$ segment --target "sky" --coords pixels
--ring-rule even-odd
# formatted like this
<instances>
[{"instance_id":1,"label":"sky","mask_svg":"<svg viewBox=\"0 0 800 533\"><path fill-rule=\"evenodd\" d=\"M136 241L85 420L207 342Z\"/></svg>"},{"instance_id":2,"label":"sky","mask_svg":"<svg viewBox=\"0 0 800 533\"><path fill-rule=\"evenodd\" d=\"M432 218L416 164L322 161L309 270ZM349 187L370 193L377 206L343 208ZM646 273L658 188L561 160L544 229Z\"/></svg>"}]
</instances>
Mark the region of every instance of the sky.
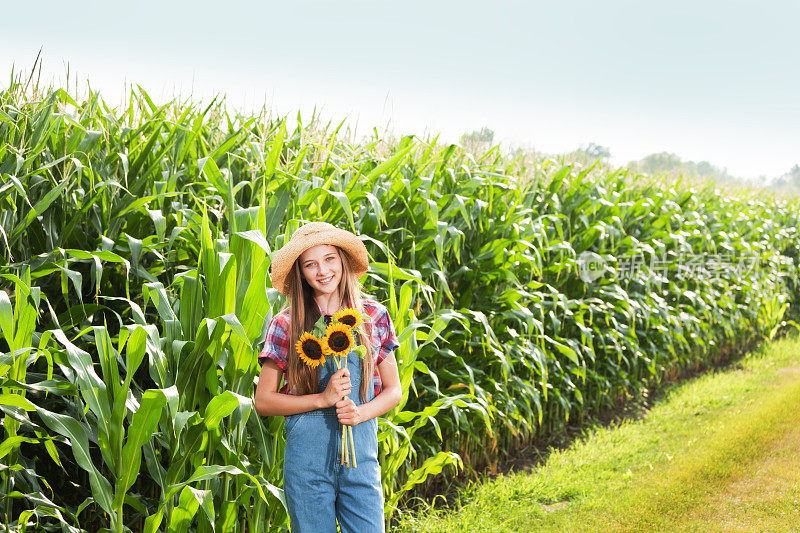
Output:
<instances>
[{"instance_id":1,"label":"sky","mask_svg":"<svg viewBox=\"0 0 800 533\"><path fill-rule=\"evenodd\" d=\"M457 142L463 133L489 127L501 143L554 153L570 151L591 142L610 148L613 163L623 164L655 152L670 151L685 160L705 160L741 178L778 177L800 161L800 42L797 38L799 2L758 0L644 2L640 1L428 1L300 0L278 2L138 0L134 2L40 0L36 2L3 2L4 25L0 38L0 88L7 86L12 69L29 72L41 48L42 81L64 86L68 68L71 86L99 88L108 103L119 103L128 86L138 84L161 103L178 95L208 102L216 94L225 94L228 105L244 112L266 105L278 115L310 115L313 108L325 119L345 122L363 136L377 126L379 133L415 134L423 138L438 134L441 141Z\"/></svg>"}]
</instances>

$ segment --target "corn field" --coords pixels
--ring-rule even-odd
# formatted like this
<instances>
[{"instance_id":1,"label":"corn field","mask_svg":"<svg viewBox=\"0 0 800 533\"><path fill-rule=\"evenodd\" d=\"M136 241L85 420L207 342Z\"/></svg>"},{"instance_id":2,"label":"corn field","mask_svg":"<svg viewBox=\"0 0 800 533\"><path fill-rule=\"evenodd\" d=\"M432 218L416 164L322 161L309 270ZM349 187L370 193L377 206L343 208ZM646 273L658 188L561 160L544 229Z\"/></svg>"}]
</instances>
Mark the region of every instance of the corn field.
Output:
<instances>
[{"instance_id":1,"label":"corn field","mask_svg":"<svg viewBox=\"0 0 800 533\"><path fill-rule=\"evenodd\" d=\"M510 451L645 391L667 378L730 356L751 343L770 338L798 316L798 203L762 194L648 179L630 172L502 153L499 146L479 153L414 137L353 141L341 128L315 120L290 127L286 117L231 115L222 104L156 103L141 89L128 95L126 106L111 107L95 92L79 100L63 89L29 90L13 80L0 94L0 497L2 531L278 531L289 526L282 495L283 419L258 417L251 402L266 326L284 302L269 280L270 257L302 222L323 220L360 234L372 258L364 290L387 305L401 344L397 354L403 391L402 403L379 421L379 443L387 519L430 482L490 470ZM591 256L605 265L603 275L589 282L581 276L582 259ZM709 259L737 264L737 269L709 269Z\"/></svg>"}]
</instances>

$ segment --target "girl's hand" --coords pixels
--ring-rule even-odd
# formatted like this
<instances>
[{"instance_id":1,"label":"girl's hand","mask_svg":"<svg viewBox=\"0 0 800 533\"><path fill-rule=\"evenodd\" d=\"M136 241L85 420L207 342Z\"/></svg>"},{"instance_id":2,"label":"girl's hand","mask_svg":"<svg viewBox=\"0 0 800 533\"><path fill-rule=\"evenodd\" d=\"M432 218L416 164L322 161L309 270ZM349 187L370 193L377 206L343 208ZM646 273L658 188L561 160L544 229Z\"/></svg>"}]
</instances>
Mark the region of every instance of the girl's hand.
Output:
<instances>
[{"instance_id":1,"label":"girl's hand","mask_svg":"<svg viewBox=\"0 0 800 533\"><path fill-rule=\"evenodd\" d=\"M352 426L359 424L362 420L358 406L356 406L352 399L346 398L335 403L336 407L338 419L341 423Z\"/></svg>"},{"instance_id":2,"label":"girl's hand","mask_svg":"<svg viewBox=\"0 0 800 533\"><path fill-rule=\"evenodd\" d=\"M350 372L348 368L343 368L338 370L332 375L324 392L323 393L323 398L325 405L329 407L334 405L344 397L350 395L351 389Z\"/></svg>"}]
</instances>

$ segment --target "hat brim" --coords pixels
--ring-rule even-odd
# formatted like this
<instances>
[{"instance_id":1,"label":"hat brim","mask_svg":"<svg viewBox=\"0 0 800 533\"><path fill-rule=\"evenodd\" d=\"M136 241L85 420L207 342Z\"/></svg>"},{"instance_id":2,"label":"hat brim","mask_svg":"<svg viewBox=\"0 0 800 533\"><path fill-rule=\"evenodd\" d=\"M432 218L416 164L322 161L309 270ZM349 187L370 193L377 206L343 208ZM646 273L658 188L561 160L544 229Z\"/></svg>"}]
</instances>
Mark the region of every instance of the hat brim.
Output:
<instances>
[{"instance_id":1,"label":"hat brim","mask_svg":"<svg viewBox=\"0 0 800 533\"><path fill-rule=\"evenodd\" d=\"M297 258L308 249L321 244L335 245L341 248L348 254L353 273L357 279L364 275L369 269L368 254L366 248L361 240L351 232L331 226L309 234L293 235L289 242L273 254L270 270L270 276L273 287L283 294L288 296L287 278Z\"/></svg>"}]
</instances>

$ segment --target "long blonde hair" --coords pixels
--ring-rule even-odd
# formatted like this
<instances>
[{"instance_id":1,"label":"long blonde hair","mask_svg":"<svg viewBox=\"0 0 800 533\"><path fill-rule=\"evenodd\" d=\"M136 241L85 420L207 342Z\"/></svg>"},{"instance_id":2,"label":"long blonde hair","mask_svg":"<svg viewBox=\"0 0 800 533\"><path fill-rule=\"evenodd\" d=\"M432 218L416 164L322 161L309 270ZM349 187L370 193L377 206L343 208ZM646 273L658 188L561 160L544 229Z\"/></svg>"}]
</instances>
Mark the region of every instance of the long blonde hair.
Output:
<instances>
[{"instance_id":1,"label":"long blonde hair","mask_svg":"<svg viewBox=\"0 0 800 533\"><path fill-rule=\"evenodd\" d=\"M304 364L297 353L295 346L303 332L313 330L315 324L322 314L315 302L313 290L301 274L299 256L295 261L287 277L288 293L285 308L290 306L290 319L289 346L287 368L287 379L289 386L299 394L316 393L319 385L317 369ZM360 285L354 275L348 254L336 245L342 264L342 276L338 287L340 296L339 307L344 305L364 313L363 299L367 296L362 294ZM362 360L360 396L362 402L366 402L368 390L372 385L374 366L372 338L374 334L374 324L370 321L365 321L363 331L357 331L358 343L367 348L366 355Z\"/></svg>"}]
</instances>

